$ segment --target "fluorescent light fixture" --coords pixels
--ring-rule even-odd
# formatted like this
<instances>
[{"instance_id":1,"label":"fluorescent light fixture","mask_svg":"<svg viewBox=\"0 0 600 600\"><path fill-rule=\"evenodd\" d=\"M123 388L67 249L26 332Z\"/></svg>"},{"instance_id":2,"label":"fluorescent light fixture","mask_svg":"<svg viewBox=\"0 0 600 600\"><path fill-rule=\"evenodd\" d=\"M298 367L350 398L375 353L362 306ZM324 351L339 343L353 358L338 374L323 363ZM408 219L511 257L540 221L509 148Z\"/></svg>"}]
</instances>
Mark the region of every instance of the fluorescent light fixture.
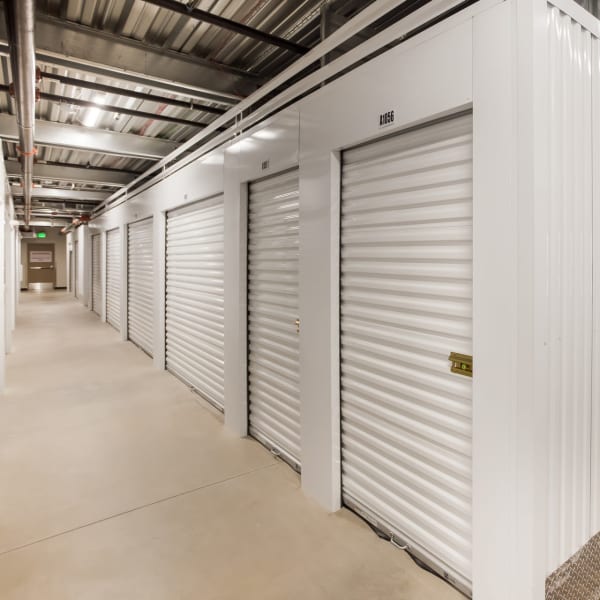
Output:
<instances>
[{"instance_id":1,"label":"fluorescent light fixture","mask_svg":"<svg viewBox=\"0 0 600 600\"><path fill-rule=\"evenodd\" d=\"M82 120L82 125L89 127L95 127L102 113L102 109L98 106L99 107L94 107L88 108L84 117ZM106 99L104 95L96 95L92 100L95 104L102 105L106 104Z\"/></svg>"}]
</instances>

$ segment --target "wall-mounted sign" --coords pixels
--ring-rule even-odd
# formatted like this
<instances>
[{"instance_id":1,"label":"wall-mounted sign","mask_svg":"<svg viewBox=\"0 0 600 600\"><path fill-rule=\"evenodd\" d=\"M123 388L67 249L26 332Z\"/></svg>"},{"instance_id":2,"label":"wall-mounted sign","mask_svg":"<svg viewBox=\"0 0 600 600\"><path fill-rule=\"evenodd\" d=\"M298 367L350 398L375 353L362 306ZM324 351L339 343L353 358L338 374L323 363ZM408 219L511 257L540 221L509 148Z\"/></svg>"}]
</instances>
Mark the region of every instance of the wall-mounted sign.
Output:
<instances>
[{"instance_id":1,"label":"wall-mounted sign","mask_svg":"<svg viewBox=\"0 0 600 600\"><path fill-rule=\"evenodd\" d=\"M36 237L42 239L47 237L47 236L46 232L37 232Z\"/></svg>"},{"instance_id":2,"label":"wall-mounted sign","mask_svg":"<svg viewBox=\"0 0 600 600\"><path fill-rule=\"evenodd\" d=\"M48 251L32 250L29 254L29 263L49 263L53 262L53 251Z\"/></svg>"},{"instance_id":3,"label":"wall-mounted sign","mask_svg":"<svg viewBox=\"0 0 600 600\"><path fill-rule=\"evenodd\" d=\"M379 128L387 127L394 124L395 119L395 115L394 110L390 110L379 115Z\"/></svg>"}]
</instances>

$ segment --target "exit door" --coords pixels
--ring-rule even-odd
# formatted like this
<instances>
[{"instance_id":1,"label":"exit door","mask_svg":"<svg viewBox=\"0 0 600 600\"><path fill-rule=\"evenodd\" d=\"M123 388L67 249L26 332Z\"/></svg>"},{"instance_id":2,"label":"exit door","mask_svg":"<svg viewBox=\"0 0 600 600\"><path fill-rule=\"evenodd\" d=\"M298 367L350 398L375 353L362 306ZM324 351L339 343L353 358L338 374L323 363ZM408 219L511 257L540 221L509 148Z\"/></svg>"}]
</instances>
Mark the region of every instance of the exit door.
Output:
<instances>
[{"instance_id":1,"label":"exit door","mask_svg":"<svg viewBox=\"0 0 600 600\"><path fill-rule=\"evenodd\" d=\"M45 291L54 289L56 281L55 263L54 262L55 251L54 244L28 244L28 289L35 291Z\"/></svg>"}]
</instances>

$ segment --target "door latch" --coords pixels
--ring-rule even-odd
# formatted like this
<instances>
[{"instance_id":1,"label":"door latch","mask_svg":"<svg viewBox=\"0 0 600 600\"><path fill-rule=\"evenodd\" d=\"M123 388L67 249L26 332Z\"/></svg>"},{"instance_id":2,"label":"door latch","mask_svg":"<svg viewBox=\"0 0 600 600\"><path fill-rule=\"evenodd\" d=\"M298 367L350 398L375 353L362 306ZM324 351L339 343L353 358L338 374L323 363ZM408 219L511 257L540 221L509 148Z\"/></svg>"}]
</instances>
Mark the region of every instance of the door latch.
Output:
<instances>
[{"instance_id":1,"label":"door latch","mask_svg":"<svg viewBox=\"0 0 600 600\"><path fill-rule=\"evenodd\" d=\"M449 356L448 359L452 364L450 369L452 373L454 373L469 377L472 377L473 361L473 356L452 352Z\"/></svg>"}]
</instances>

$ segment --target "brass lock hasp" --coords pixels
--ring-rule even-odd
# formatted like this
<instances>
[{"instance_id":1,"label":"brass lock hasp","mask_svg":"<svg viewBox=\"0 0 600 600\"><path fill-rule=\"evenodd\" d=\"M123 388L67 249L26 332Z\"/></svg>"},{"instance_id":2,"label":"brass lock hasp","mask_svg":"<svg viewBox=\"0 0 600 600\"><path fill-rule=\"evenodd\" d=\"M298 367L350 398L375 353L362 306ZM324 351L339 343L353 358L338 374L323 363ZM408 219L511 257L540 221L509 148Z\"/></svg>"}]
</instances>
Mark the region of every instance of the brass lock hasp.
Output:
<instances>
[{"instance_id":1,"label":"brass lock hasp","mask_svg":"<svg viewBox=\"0 0 600 600\"><path fill-rule=\"evenodd\" d=\"M451 372L465 376L472 377L473 370L473 356L452 352L447 359L452 362L451 368Z\"/></svg>"}]
</instances>

